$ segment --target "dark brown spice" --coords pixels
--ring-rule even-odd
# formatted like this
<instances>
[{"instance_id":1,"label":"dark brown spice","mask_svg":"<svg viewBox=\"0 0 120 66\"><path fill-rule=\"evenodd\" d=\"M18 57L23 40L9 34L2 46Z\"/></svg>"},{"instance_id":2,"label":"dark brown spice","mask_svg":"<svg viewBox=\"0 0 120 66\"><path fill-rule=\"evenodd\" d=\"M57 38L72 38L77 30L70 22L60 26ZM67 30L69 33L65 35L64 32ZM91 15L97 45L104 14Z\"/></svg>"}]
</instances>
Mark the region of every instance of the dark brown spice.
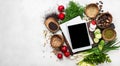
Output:
<instances>
[{"instance_id":1,"label":"dark brown spice","mask_svg":"<svg viewBox=\"0 0 120 66\"><path fill-rule=\"evenodd\" d=\"M101 8L104 6L100 5L98 6Z\"/></svg>"},{"instance_id":2,"label":"dark brown spice","mask_svg":"<svg viewBox=\"0 0 120 66\"><path fill-rule=\"evenodd\" d=\"M50 17L54 18L56 22L57 20L58 22L58 17L57 13L50 13L52 14L47 14L45 18L46 20Z\"/></svg>"},{"instance_id":3,"label":"dark brown spice","mask_svg":"<svg viewBox=\"0 0 120 66\"><path fill-rule=\"evenodd\" d=\"M59 30L59 26L58 22L55 21L55 18L51 17L49 17L46 21L45 19L45 24L49 31L51 31L53 33L57 32Z\"/></svg>"},{"instance_id":4,"label":"dark brown spice","mask_svg":"<svg viewBox=\"0 0 120 66\"><path fill-rule=\"evenodd\" d=\"M49 28L52 30L57 30L58 28L58 27L55 23L51 22L49 24Z\"/></svg>"},{"instance_id":5,"label":"dark brown spice","mask_svg":"<svg viewBox=\"0 0 120 66\"><path fill-rule=\"evenodd\" d=\"M101 4L103 4L103 2L101 1L98 2Z\"/></svg>"},{"instance_id":6,"label":"dark brown spice","mask_svg":"<svg viewBox=\"0 0 120 66\"><path fill-rule=\"evenodd\" d=\"M99 5L99 3L96 3L96 5Z\"/></svg>"},{"instance_id":7,"label":"dark brown spice","mask_svg":"<svg viewBox=\"0 0 120 66\"><path fill-rule=\"evenodd\" d=\"M101 28L105 28L109 27L112 21L112 17L111 14L107 13L105 13L101 14L102 15L98 18L97 22L97 25Z\"/></svg>"},{"instance_id":8,"label":"dark brown spice","mask_svg":"<svg viewBox=\"0 0 120 66\"><path fill-rule=\"evenodd\" d=\"M104 12L104 10L101 10L101 12Z\"/></svg>"}]
</instances>

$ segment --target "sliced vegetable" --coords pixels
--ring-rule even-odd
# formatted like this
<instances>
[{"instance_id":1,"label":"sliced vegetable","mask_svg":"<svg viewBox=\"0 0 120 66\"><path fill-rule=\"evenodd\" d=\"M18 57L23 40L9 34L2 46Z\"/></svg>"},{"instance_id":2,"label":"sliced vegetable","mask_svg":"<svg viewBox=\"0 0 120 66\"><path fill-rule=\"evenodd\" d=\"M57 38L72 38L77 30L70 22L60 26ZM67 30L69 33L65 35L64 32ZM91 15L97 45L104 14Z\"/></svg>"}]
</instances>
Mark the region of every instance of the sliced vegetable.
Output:
<instances>
[{"instance_id":1,"label":"sliced vegetable","mask_svg":"<svg viewBox=\"0 0 120 66\"><path fill-rule=\"evenodd\" d=\"M101 30L97 28L94 32L94 34L100 34L101 32Z\"/></svg>"},{"instance_id":2,"label":"sliced vegetable","mask_svg":"<svg viewBox=\"0 0 120 66\"><path fill-rule=\"evenodd\" d=\"M93 64L91 64L83 61L81 62L80 62L76 65L81 66L97 66Z\"/></svg>"},{"instance_id":3,"label":"sliced vegetable","mask_svg":"<svg viewBox=\"0 0 120 66\"><path fill-rule=\"evenodd\" d=\"M97 34L96 33L95 38L101 39L102 38L102 34Z\"/></svg>"},{"instance_id":4,"label":"sliced vegetable","mask_svg":"<svg viewBox=\"0 0 120 66\"><path fill-rule=\"evenodd\" d=\"M98 47L101 52L105 44L105 41L103 40L101 40L98 46Z\"/></svg>"},{"instance_id":5,"label":"sliced vegetable","mask_svg":"<svg viewBox=\"0 0 120 66\"><path fill-rule=\"evenodd\" d=\"M97 43L99 42L99 39L98 38L94 38L94 42Z\"/></svg>"}]
</instances>

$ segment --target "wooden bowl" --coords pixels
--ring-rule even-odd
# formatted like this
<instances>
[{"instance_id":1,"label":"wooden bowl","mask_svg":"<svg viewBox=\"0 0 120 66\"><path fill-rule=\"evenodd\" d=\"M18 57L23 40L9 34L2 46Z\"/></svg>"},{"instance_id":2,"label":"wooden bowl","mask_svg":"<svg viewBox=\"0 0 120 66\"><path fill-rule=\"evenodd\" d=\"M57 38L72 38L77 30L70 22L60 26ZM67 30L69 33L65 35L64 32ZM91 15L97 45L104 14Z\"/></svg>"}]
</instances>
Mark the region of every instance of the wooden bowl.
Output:
<instances>
[{"instance_id":1,"label":"wooden bowl","mask_svg":"<svg viewBox=\"0 0 120 66\"><path fill-rule=\"evenodd\" d=\"M45 20L45 24L49 31L53 32L54 33L58 31L59 29L59 25L57 21L52 17L50 17Z\"/></svg>"},{"instance_id":2,"label":"wooden bowl","mask_svg":"<svg viewBox=\"0 0 120 66\"><path fill-rule=\"evenodd\" d=\"M116 35L116 31L114 29L110 28L107 28L103 30L102 33L103 39L106 41L111 41L115 39Z\"/></svg>"},{"instance_id":3,"label":"wooden bowl","mask_svg":"<svg viewBox=\"0 0 120 66\"><path fill-rule=\"evenodd\" d=\"M111 14L107 12L105 13L103 13L98 17L97 22L97 26L102 29L107 28L109 27L112 22L112 18L113 19Z\"/></svg>"},{"instance_id":4,"label":"wooden bowl","mask_svg":"<svg viewBox=\"0 0 120 66\"><path fill-rule=\"evenodd\" d=\"M58 48L62 46L64 42L64 39L62 35L58 34L54 35L51 37L51 39L50 43L53 48Z\"/></svg>"},{"instance_id":5,"label":"wooden bowl","mask_svg":"<svg viewBox=\"0 0 120 66\"><path fill-rule=\"evenodd\" d=\"M93 18L94 18L98 15L99 11L99 10L98 6L94 3L90 3L92 4L88 4L85 9L85 13L88 17Z\"/></svg>"}]
</instances>

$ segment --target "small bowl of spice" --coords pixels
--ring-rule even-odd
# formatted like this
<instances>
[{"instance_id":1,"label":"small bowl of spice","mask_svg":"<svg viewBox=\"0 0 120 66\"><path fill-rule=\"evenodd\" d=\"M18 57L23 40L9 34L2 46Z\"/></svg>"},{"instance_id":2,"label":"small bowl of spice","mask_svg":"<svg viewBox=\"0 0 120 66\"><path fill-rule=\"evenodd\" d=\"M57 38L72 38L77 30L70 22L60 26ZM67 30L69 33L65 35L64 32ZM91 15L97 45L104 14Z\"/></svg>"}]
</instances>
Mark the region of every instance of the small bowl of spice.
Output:
<instances>
[{"instance_id":1,"label":"small bowl of spice","mask_svg":"<svg viewBox=\"0 0 120 66\"><path fill-rule=\"evenodd\" d=\"M116 31L114 29L110 28L105 28L107 29L104 29L102 33L103 39L107 41L111 41L115 39L116 35Z\"/></svg>"},{"instance_id":2,"label":"small bowl of spice","mask_svg":"<svg viewBox=\"0 0 120 66\"><path fill-rule=\"evenodd\" d=\"M99 10L98 6L94 3L90 3L92 4L88 4L85 9L85 14L90 18L94 18L98 15L99 11Z\"/></svg>"},{"instance_id":3,"label":"small bowl of spice","mask_svg":"<svg viewBox=\"0 0 120 66\"><path fill-rule=\"evenodd\" d=\"M57 32L59 29L59 25L58 21L57 14L53 13L51 14L46 16L45 22L44 22L48 30L52 32L53 33Z\"/></svg>"},{"instance_id":4,"label":"small bowl of spice","mask_svg":"<svg viewBox=\"0 0 120 66\"><path fill-rule=\"evenodd\" d=\"M64 40L63 36L59 34L56 34L52 36L51 39L50 43L53 48L58 48L62 46L64 42Z\"/></svg>"},{"instance_id":5,"label":"small bowl of spice","mask_svg":"<svg viewBox=\"0 0 120 66\"><path fill-rule=\"evenodd\" d=\"M102 29L107 28L109 27L112 22L112 15L110 13L106 12L107 13L103 13L98 17L97 22L97 26Z\"/></svg>"}]
</instances>

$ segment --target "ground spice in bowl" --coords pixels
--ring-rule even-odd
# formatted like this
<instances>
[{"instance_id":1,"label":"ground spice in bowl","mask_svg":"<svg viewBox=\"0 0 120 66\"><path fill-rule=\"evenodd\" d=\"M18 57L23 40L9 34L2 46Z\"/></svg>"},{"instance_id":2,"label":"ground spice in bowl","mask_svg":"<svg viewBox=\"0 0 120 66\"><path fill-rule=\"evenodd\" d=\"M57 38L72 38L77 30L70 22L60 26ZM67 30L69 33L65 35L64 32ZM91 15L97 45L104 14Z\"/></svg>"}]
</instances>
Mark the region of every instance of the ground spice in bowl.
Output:
<instances>
[{"instance_id":1,"label":"ground spice in bowl","mask_svg":"<svg viewBox=\"0 0 120 66\"><path fill-rule=\"evenodd\" d=\"M58 31L59 29L59 25L57 21L54 19L56 18L50 17L49 18L45 20L45 24L49 31L53 32L54 33Z\"/></svg>"},{"instance_id":2,"label":"ground spice in bowl","mask_svg":"<svg viewBox=\"0 0 120 66\"><path fill-rule=\"evenodd\" d=\"M85 14L90 18L95 18L99 12L99 8L98 7L95 3L90 3L92 4L88 4L85 9Z\"/></svg>"},{"instance_id":3,"label":"ground spice in bowl","mask_svg":"<svg viewBox=\"0 0 120 66\"><path fill-rule=\"evenodd\" d=\"M46 15L44 24L46 25L47 29L53 33L57 32L59 29L58 16L56 13L50 13L52 14L48 14Z\"/></svg>"},{"instance_id":4,"label":"ground spice in bowl","mask_svg":"<svg viewBox=\"0 0 120 66\"><path fill-rule=\"evenodd\" d=\"M111 41L115 39L116 35L116 31L114 29L110 28L105 28L107 29L104 29L102 33L103 39L107 41Z\"/></svg>"},{"instance_id":5,"label":"ground spice in bowl","mask_svg":"<svg viewBox=\"0 0 120 66\"><path fill-rule=\"evenodd\" d=\"M64 42L64 40L63 36L59 35L61 34L55 34L57 35L53 35L51 38L51 39L50 43L53 48L57 48L61 47Z\"/></svg>"},{"instance_id":6,"label":"ground spice in bowl","mask_svg":"<svg viewBox=\"0 0 120 66\"><path fill-rule=\"evenodd\" d=\"M54 31L58 29L58 27L54 22L50 22L48 26L49 26L50 29Z\"/></svg>"}]
</instances>

